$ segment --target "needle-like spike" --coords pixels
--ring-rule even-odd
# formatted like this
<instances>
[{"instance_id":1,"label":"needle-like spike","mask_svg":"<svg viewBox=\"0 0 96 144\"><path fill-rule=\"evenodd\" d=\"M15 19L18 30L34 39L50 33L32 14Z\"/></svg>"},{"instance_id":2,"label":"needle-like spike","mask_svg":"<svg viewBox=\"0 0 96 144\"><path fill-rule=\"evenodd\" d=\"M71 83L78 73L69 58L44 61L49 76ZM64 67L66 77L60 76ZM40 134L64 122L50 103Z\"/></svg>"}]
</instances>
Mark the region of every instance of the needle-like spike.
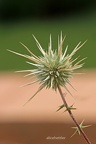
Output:
<instances>
[{"instance_id":1,"label":"needle-like spike","mask_svg":"<svg viewBox=\"0 0 96 144\"><path fill-rule=\"evenodd\" d=\"M39 49L44 56L45 56L45 52L38 41L34 35L33 34L33 38L34 38Z\"/></svg>"},{"instance_id":2,"label":"needle-like spike","mask_svg":"<svg viewBox=\"0 0 96 144\"><path fill-rule=\"evenodd\" d=\"M39 88L33 96L22 106L24 106L34 98L38 92L39 92L45 87L40 86Z\"/></svg>"}]
</instances>

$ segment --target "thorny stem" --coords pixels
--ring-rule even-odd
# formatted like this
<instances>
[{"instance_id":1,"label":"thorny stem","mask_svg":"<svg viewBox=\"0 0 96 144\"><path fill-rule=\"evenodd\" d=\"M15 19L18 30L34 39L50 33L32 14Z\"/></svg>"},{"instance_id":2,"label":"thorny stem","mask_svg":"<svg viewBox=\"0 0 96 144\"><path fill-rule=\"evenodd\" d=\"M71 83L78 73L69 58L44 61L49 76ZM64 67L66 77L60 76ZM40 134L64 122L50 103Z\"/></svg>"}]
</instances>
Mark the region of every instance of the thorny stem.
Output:
<instances>
[{"instance_id":1,"label":"thorny stem","mask_svg":"<svg viewBox=\"0 0 96 144\"><path fill-rule=\"evenodd\" d=\"M61 89L59 85L58 88L58 89L64 104L70 116L73 120L75 124L78 128L85 140L87 144L91 144L91 143L87 136L84 132L80 127L78 123L74 117L70 109L68 109L68 105L63 94Z\"/></svg>"}]
</instances>

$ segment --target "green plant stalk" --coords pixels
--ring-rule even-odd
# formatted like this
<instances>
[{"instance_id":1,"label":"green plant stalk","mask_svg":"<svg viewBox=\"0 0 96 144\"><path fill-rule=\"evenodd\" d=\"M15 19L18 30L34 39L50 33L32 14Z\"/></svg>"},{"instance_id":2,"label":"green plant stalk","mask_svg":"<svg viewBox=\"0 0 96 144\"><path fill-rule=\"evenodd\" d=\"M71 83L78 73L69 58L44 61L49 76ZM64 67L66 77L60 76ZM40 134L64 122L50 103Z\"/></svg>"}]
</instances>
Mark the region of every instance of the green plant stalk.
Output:
<instances>
[{"instance_id":1,"label":"green plant stalk","mask_svg":"<svg viewBox=\"0 0 96 144\"><path fill-rule=\"evenodd\" d=\"M58 90L62 99L65 106L70 116L73 120L75 124L78 128L80 132L84 138L87 144L91 144L91 143L87 136L84 132L80 127L78 123L74 117L70 109L68 109L68 105L65 99L64 94L63 94L60 86L58 84Z\"/></svg>"}]
</instances>

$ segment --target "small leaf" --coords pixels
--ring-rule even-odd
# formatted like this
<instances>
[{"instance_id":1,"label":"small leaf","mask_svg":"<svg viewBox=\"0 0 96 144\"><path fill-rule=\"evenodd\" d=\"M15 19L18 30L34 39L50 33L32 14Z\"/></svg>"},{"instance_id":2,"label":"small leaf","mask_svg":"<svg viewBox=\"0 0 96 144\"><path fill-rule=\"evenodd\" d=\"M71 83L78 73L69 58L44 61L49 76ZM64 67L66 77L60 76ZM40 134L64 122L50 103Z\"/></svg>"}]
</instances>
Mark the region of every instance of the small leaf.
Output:
<instances>
[{"instance_id":1,"label":"small leaf","mask_svg":"<svg viewBox=\"0 0 96 144\"><path fill-rule=\"evenodd\" d=\"M70 137L72 137L77 133L80 135L81 134L79 129L78 128L78 127L71 127L75 129L76 129L72 136ZM87 128L88 127L92 125L87 125L83 126L84 119L80 124L79 126L81 129Z\"/></svg>"},{"instance_id":2,"label":"small leaf","mask_svg":"<svg viewBox=\"0 0 96 144\"><path fill-rule=\"evenodd\" d=\"M79 131L76 129L72 136L69 138L71 138Z\"/></svg>"},{"instance_id":3,"label":"small leaf","mask_svg":"<svg viewBox=\"0 0 96 144\"><path fill-rule=\"evenodd\" d=\"M67 108L66 109L64 112L68 111L69 110L75 110L77 109L72 106L74 105L72 105Z\"/></svg>"},{"instance_id":4,"label":"small leaf","mask_svg":"<svg viewBox=\"0 0 96 144\"><path fill-rule=\"evenodd\" d=\"M66 106L63 104L60 106L59 106L58 110L56 112L60 110L64 107Z\"/></svg>"},{"instance_id":5,"label":"small leaf","mask_svg":"<svg viewBox=\"0 0 96 144\"><path fill-rule=\"evenodd\" d=\"M92 125L83 125L84 120L83 120L80 125L80 127L81 129L86 128Z\"/></svg>"}]
</instances>

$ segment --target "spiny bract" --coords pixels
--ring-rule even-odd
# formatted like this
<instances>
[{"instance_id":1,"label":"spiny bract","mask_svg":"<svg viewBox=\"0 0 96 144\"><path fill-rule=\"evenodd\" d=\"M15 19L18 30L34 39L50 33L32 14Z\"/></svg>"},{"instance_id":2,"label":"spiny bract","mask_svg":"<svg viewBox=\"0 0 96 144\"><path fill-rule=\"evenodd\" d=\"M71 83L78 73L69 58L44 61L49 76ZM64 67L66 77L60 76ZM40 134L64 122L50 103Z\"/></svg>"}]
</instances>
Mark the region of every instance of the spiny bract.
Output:
<instances>
[{"instance_id":1,"label":"spiny bract","mask_svg":"<svg viewBox=\"0 0 96 144\"><path fill-rule=\"evenodd\" d=\"M57 90L58 86L60 86L65 87L68 92L70 93L66 86L66 83L70 84L72 86L69 80L72 76L72 74L74 71L75 70L82 67L84 63L82 65L81 63L85 58L78 61L79 62L75 62L78 58L78 57L74 59L72 58L73 56L85 43L85 41L82 45L80 41L78 44L70 54L67 54L67 51L68 47L67 45L64 52L61 50L64 48L62 48L65 38L66 37L62 38L62 33L61 31L60 40L58 35L58 48L57 50L53 50L52 48L52 44L51 35L50 36L50 41L47 52L46 50L45 52L44 50L41 46L37 39L36 39L34 35L33 36L36 42L38 48L42 54L42 56L37 56L30 51L25 45L21 43L27 50L30 54L30 56L25 54L21 54L10 50L7 51L9 51L16 54L24 57L28 59L33 62L27 62L27 63L32 65L36 67L35 69L29 70L23 70L18 72L30 72L25 76L36 76L36 80L31 82L25 85L29 85L34 83L39 82L40 86L38 90L28 101L30 101L39 91L45 87L47 88L51 88L55 90Z\"/></svg>"}]
</instances>

